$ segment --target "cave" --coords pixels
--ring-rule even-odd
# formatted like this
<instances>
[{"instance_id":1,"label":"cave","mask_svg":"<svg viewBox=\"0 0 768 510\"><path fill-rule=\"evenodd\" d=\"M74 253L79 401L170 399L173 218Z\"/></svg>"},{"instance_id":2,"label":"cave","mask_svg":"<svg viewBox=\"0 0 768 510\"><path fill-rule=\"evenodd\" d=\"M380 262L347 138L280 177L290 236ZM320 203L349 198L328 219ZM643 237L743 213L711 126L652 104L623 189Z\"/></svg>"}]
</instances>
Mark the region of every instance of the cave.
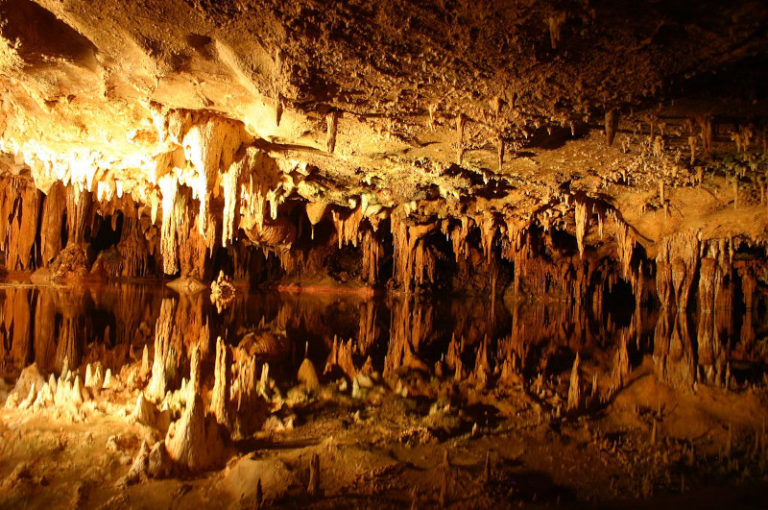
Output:
<instances>
[{"instance_id":1,"label":"cave","mask_svg":"<svg viewBox=\"0 0 768 510\"><path fill-rule=\"evenodd\" d=\"M390 1L198 0L0 0L0 508L546 508L764 508L768 486L768 5L758 0L707 1L657 0Z\"/></svg>"}]
</instances>

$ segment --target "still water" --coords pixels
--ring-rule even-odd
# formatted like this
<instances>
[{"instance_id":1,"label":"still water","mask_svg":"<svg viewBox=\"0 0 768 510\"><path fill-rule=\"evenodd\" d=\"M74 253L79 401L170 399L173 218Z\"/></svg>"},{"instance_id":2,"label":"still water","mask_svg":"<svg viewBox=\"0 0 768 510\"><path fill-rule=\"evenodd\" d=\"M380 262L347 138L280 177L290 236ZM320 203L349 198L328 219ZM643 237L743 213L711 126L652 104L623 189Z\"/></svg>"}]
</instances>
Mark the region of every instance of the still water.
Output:
<instances>
[{"instance_id":1,"label":"still water","mask_svg":"<svg viewBox=\"0 0 768 510\"><path fill-rule=\"evenodd\" d=\"M86 285L79 287L38 287L9 284L0 287L0 377L13 380L23 368L34 361L43 373L60 372L66 360L70 368L97 361L118 373L122 365L141 359L144 346L152 347L156 334L172 335L171 344L185 350L200 341L204 350L220 336L231 345L252 344L251 352L269 361L277 378L292 380L305 354L321 369L333 370L334 343L346 346L355 365L371 364L375 370L386 375L402 369L432 373L449 352L457 353L468 373L481 357L497 377L505 361L517 371L523 380L567 372L576 354L609 371L619 349L624 343L632 365L640 362L645 355L652 356L660 374L677 383L720 378L724 369L742 380L762 378L761 354L753 348L765 342L765 332L750 324L753 349L743 353L738 346L744 331L721 335L715 345L703 344L696 330L698 317L667 317L655 310L616 300L592 307L555 302L527 303L464 297L432 299L398 296L368 298L336 293L240 292L232 304L220 312L211 304L209 291L183 295L160 285Z\"/></svg>"}]
</instances>

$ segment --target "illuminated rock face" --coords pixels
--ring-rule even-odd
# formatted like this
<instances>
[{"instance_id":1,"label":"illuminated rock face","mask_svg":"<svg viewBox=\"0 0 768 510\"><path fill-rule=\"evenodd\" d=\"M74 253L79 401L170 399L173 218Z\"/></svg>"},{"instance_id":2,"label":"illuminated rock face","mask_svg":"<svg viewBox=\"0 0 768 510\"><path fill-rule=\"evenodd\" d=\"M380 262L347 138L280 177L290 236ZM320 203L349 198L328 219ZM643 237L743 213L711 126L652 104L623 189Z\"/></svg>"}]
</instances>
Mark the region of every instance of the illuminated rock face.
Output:
<instances>
[{"instance_id":1,"label":"illuminated rock face","mask_svg":"<svg viewBox=\"0 0 768 510\"><path fill-rule=\"evenodd\" d=\"M92 427L98 439L86 452L136 439L132 454L111 457L76 474L80 485L70 506L133 506L135 494L121 484L110 501L102 487L119 471L126 485L147 477L180 477L144 491L167 492L176 502L203 488L203 502L223 496L219 482L231 482L234 499L219 505L260 506L354 492L392 503L388 489L414 488L408 507L430 505L439 483L441 507L458 496L450 478L469 488L478 507L500 506L482 498L559 505L563 489L593 501L691 482L718 487L724 480L707 478L707 464L741 482L765 478L765 311L768 301L768 9L755 0L736 0L718 8L684 0L636 2L296 2L290 0L0 0L0 262L35 283L74 281L74 285L0 288L1 470L13 468L9 452L51 457L32 465L35 477L46 464L55 467L32 490L60 489L60 470L78 471L78 444L94 442L92 434L44 439L45 421ZM89 279L176 278L177 293L117 285L96 289ZM247 292L248 285L323 291L320 296ZM11 484L32 487L29 467L0 482L0 502ZM121 426L133 434L108 441L100 435ZM367 456L347 456L351 447L373 449ZM461 442L463 460L446 450Z\"/></svg>"},{"instance_id":2,"label":"illuminated rock face","mask_svg":"<svg viewBox=\"0 0 768 510\"><path fill-rule=\"evenodd\" d=\"M7 0L0 8L0 213L0 245L7 271L36 271L39 279L179 276L188 290L192 279L212 281L221 269L238 281L285 283L328 280L414 292L437 289L493 294L546 293L600 305L594 279L628 282L638 300L653 292L670 315L668 330L674 351L688 352L688 332L673 316L697 300L701 269L699 250L714 243L732 251L738 260L760 260L768 226L764 177L766 154L765 41L753 36L754 27L768 21L766 9L751 1L732 2L716 14L704 6L648 4L629 26L623 6L525 2L511 6L458 2L419 6L407 2L319 10L293 3L243 1L224 7L198 1L113 2L106 7L82 1ZM748 290L765 282L751 269L735 276Z\"/></svg>"}]
</instances>

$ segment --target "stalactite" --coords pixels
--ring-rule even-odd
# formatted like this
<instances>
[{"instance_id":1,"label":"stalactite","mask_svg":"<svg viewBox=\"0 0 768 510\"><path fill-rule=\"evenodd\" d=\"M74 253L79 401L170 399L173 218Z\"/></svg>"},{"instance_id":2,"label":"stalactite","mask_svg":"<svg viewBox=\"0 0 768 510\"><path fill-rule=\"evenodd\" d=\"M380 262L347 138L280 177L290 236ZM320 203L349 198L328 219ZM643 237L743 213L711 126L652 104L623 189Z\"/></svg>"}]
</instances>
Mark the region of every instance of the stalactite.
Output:
<instances>
[{"instance_id":1,"label":"stalactite","mask_svg":"<svg viewBox=\"0 0 768 510\"><path fill-rule=\"evenodd\" d=\"M424 245L423 238L435 228L435 224L409 225L406 218L394 213L391 217L391 226L393 238L394 251L393 258L393 278L403 290L410 291L414 284L422 284L433 279L435 267L435 259Z\"/></svg>"},{"instance_id":2,"label":"stalactite","mask_svg":"<svg viewBox=\"0 0 768 510\"><path fill-rule=\"evenodd\" d=\"M738 348L745 356L754 351L754 344L756 340L756 333L753 325L754 315L754 299L756 290L758 286L758 282L753 272L752 267L741 262L737 269L741 282L741 288L744 305L744 311L741 323L741 333Z\"/></svg>"},{"instance_id":3,"label":"stalactite","mask_svg":"<svg viewBox=\"0 0 768 510\"><path fill-rule=\"evenodd\" d=\"M336 230L338 241L338 248L340 249L346 244L350 244L357 247L360 236L360 227L363 216L363 207L358 207L353 211L344 217L338 210L332 210L332 218Z\"/></svg>"},{"instance_id":4,"label":"stalactite","mask_svg":"<svg viewBox=\"0 0 768 510\"><path fill-rule=\"evenodd\" d=\"M635 240L631 233L628 223L616 221L616 238L618 256L622 269L622 274L625 279L631 276L632 272L631 264L635 245Z\"/></svg>"},{"instance_id":5,"label":"stalactite","mask_svg":"<svg viewBox=\"0 0 768 510\"><path fill-rule=\"evenodd\" d=\"M12 269L27 270L31 269L35 261L32 251L37 234L40 196L40 192L36 189L32 183L21 179L12 179L5 199L7 208L9 201L12 208L10 217L2 222L11 221L3 226L7 229L6 256L6 268Z\"/></svg>"},{"instance_id":6,"label":"stalactite","mask_svg":"<svg viewBox=\"0 0 768 510\"><path fill-rule=\"evenodd\" d=\"M10 288L5 291L5 299L3 305L0 309L2 325L0 331L4 330L5 338L0 337L3 347L9 345L10 349L6 355L4 363L13 365L19 372L25 367L29 360L32 345L31 310L30 303L24 290ZM68 324L61 324L63 328ZM74 337L69 340L74 342Z\"/></svg>"},{"instance_id":7,"label":"stalactite","mask_svg":"<svg viewBox=\"0 0 768 510\"><path fill-rule=\"evenodd\" d=\"M173 174L168 174L161 177L158 181L162 196L162 210L163 214L162 218L161 239L161 253L163 261L163 270L165 274L175 274L178 270L178 266L176 244L176 236L177 220L175 217L175 211L176 199L178 192L178 182Z\"/></svg>"},{"instance_id":8,"label":"stalactite","mask_svg":"<svg viewBox=\"0 0 768 510\"><path fill-rule=\"evenodd\" d=\"M76 185L67 187L67 216L68 238L68 244L81 244L85 242L85 227L91 222L92 198L91 192L80 190Z\"/></svg>"},{"instance_id":9,"label":"stalactite","mask_svg":"<svg viewBox=\"0 0 768 510\"><path fill-rule=\"evenodd\" d=\"M181 135L185 158L195 170L195 175L184 176L186 184L193 190L193 198L199 200L199 206L197 226L201 236L205 236L207 232L211 191L220 169L228 169L234 158L235 153L245 137L242 132L242 126L218 116L202 114L204 115L193 115L192 124Z\"/></svg>"},{"instance_id":10,"label":"stalactite","mask_svg":"<svg viewBox=\"0 0 768 510\"><path fill-rule=\"evenodd\" d=\"M481 236L481 242L486 261L490 264L493 257L493 245L494 239L497 229L496 221L494 215L490 211L486 211L483 215L481 220L477 222L480 226Z\"/></svg>"},{"instance_id":11,"label":"stalactite","mask_svg":"<svg viewBox=\"0 0 768 510\"><path fill-rule=\"evenodd\" d=\"M35 362L42 371L50 373L54 371L56 362L55 323L56 308L54 299L51 293L45 292L39 293L35 304L34 323L34 350Z\"/></svg>"},{"instance_id":12,"label":"stalactite","mask_svg":"<svg viewBox=\"0 0 768 510\"><path fill-rule=\"evenodd\" d=\"M377 238L373 231L366 229L362 233L363 238L361 242L362 254L362 277L364 281L372 285L376 284L378 281L380 262L384 254L384 248L382 244Z\"/></svg>"},{"instance_id":13,"label":"stalactite","mask_svg":"<svg viewBox=\"0 0 768 510\"><path fill-rule=\"evenodd\" d=\"M314 240L314 227L321 221L328 206L326 202L322 200L315 200L317 201L307 202L306 207L306 212L310 222L312 226L312 237Z\"/></svg>"},{"instance_id":14,"label":"stalactite","mask_svg":"<svg viewBox=\"0 0 768 510\"><path fill-rule=\"evenodd\" d=\"M338 116L337 112L333 111L326 115L327 132L326 139L326 148L327 152L332 153L334 152L336 144L337 132Z\"/></svg>"},{"instance_id":15,"label":"stalactite","mask_svg":"<svg viewBox=\"0 0 768 510\"><path fill-rule=\"evenodd\" d=\"M373 348L380 336L380 329L378 323L378 314L375 302L368 300L361 305L358 333L357 337L358 341L358 351L361 355L365 355Z\"/></svg>"},{"instance_id":16,"label":"stalactite","mask_svg":"<svg viewBox=\"0 0 768 510\"><path fill-rule=\"evenodd\" d=\"M458 262L460 258L466 258L468 254L468 246L466 240L470 232L471 227L475 222L467 216L462 216L459 227L453 227L450 231L450 237L453 247L453 251L455 259ZM444 223L449 230L450 228L450 222L446 220Z\"/></svg>"},{"instance_id":17,"label":"stalactite","mask_svg":"<svg viewBox=\"0 0 768 510\"><path fill-rule=\"evenodd\" d=\"M182 277L192 277L202 281L205 278L208 256L210 252L211 239L203 236L196 227L194 220L188 222L179 224L176 229L176 242L178 258L178 266ZM184 207L185 200L176 200L179 204L179 208L175 214L179 217L181 211ZM213 227L206 229L207 235L209 235L214 231Z\"/></svg>"},{"instance_id":18,"label":"stalactite","mask_svg":"<svg viewBox=\"0 0 768 510\"><path fill-rule=\"evenodd\" d=\"M584 251L584 239L589 220L588 216L587 203L584 201L576 201L575 206L575 211L574 215L576 228L576 236L579 253L581 257L583 257Z\"/></svg>"},{"instance_id":19,"label":"stalactite","mask_svg":"<svg viewBox=\"0 0 768 510\"><path fill-rule=\"evenodd\" d=\"M229 166L228 170L221 175L221 181L220 185L223 193L224 203L222 215L222 246L225 247L231 243L235 236L235 226L237 222L239 211L239 206L240 177L243 166L240 162L236 162ZM241 161L245 159L241 157Z\"/></svg>"},{"instance_id":20,"label":"stalactite","mask_svg":"<svg viewBox=\"0 0 768 510\"><path fill-rule=\"evenodd\" d=\"M42 216L40 228L40 252L43 266L47 266L52 261L62 248L62 240L61 233L64 214L66 207L66 191L60 182L56 182L51 187L44 200Z\"/></svg>"},{"instance_id":21,"label":"stalactite","mask_svg":"<svg viewBox=\"0 0 768 510\"><path fill-rule=\"evenodd\" d=\"M713 133L713 119L711 115L706 115L704 116L700 116L696 119L699 124L701 131L701 135L703 147L704 151L709 151L712 149Z\"/></svg>"}]
</instances>

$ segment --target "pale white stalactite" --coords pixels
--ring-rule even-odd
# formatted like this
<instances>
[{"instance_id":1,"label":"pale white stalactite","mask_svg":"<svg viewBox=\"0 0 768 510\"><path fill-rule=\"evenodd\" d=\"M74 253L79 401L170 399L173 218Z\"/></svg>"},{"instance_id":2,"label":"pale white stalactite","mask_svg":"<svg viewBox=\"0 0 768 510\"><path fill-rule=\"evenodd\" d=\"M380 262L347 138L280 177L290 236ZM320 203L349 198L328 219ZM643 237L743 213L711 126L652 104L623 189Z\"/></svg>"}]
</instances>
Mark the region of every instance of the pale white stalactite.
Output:
<instances>
[{"instance_id":1,"label":"pale white stalactite","mask_svg":"<svg viewBox=\"0 0 768 510\"><path fill-rule=\"evenodd\" d=\"M588 222L587 211L587 206L585 202L577 201L575 205L575 214L576 234L578 249L581 257L583 257L584 249L584 239Z\"/></svg>"},{"instance_id":2,"label":"pale white stalactite","mask_svg":"<svg viewBox=\"0 0 768 510\"><path fill-rule=\"evenodd\" d=\"M174 216L175 203L178 190L178 182L174 174L168 174L159 179L158 183L161 191L163 215L161 233L161 252L163 260L163 269L166 274L173 274L177 272L178 268L176 248L176 222Z\"/></svg>"},{"instance_id":3,"label":"pale white stalactite","mask_svg":"<svg viewBox=\"0 0 768 510\"><path fill-rule=\"evenodd\" d=\"M223 192L224 204L222 224L222 246L226 247L234 237L234 231L235 217L238 195L237 197L239 179L241 166L233 163L230 167L229 171L223 174L221 178L221 187Z\"/></svg>"}]
</instances>

